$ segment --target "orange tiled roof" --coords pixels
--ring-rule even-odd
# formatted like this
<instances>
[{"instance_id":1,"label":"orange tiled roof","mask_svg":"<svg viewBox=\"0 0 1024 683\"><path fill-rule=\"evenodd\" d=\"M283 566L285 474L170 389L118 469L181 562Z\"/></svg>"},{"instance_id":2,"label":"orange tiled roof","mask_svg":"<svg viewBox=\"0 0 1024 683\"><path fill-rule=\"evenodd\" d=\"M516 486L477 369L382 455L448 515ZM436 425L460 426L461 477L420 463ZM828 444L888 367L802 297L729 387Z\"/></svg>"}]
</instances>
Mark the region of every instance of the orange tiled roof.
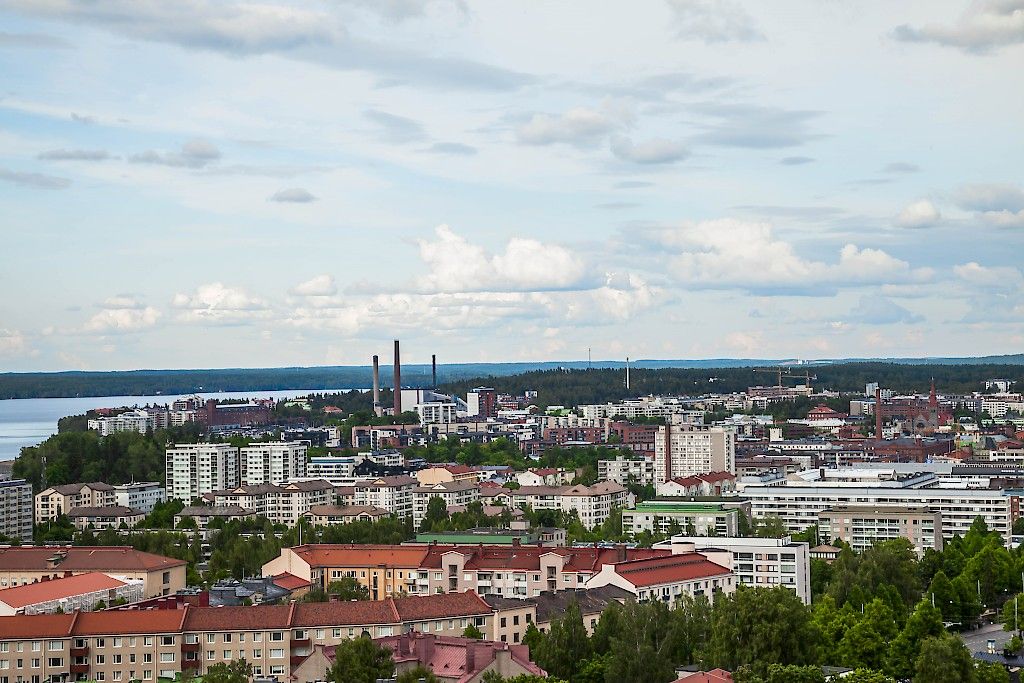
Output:
<instances>
[{"instance_id":1,"label":"orange tiled roof","mask_svg":"<svg viewBox=\"0 0 1024 683\"><path fill-rule=\"evenodd\" d=\"M34 547L23 546L0 548L0 571L20 570L27 571L48 571L48 560L60 555L64 555L53 571L71 571L75 572L120 570L125 571L142 570L153 571L186 565L186 561L139 551L127 546L108 546L74 547L69 546L51 547L44 546Z\"/></svg>"},{"instance_id":2,"label":"orange tiled roof","mask_svg":"<svg viewBox=\"0 0 1024 683\"><path fill-rule=\"evenodd\" d=\"M15 609L36 604L104 590L113 589L126 585L123 581L99 572L91 572L73 576L23 585L0 590L0 601Z\"/></svg>"},{"instance_id":3,"label":"orange tiled roof","mask_svg":"<svg viewBox=\"0 0 1024 683\"><path fill-rule=\"evenodd\" d=\"M312 567L367 567L384 565L394 567L419 567L427 552L427 548L419 546L337 544L317 544L299 546L292 549L297 555Z\"/></svg>"},{"instance_id":4,"label":"orange tiled roof","mask_svg":"<svg viewBox=\"0 0 1024 683\"><path fill-rule=\"evenodd\" d=\"M614 571L635 586L642 587L721 576L731 573L729 569L708 560L705 556L698 553L683 553L675 555L616 563Z\"/></svg>"}]
</instances>

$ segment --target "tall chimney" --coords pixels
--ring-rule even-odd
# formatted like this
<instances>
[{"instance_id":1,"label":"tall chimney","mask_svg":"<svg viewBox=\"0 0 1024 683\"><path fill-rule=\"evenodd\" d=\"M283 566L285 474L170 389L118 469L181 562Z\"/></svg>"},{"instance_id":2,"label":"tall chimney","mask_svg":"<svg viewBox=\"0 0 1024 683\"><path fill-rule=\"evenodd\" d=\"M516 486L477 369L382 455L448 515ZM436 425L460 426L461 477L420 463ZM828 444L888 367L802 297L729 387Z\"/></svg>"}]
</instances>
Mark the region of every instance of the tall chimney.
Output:
<instances>
[{"instance_id":1,"label":"tall chimney","mask_svg":"<svg viewBox=\"0 0 1024 683\"><path fill-rule=\"evenodd\" d=\"M375 354L372 356L373 376L373 404L374 412L378 417L380 414L380 388L379 365L379 356Z\"/></svg>"},{"instance_id":2,"label":"tall chimney","mask_svg":"<svg viewBox=\"0 0 1024 683\"><path fill-rule=\"evenodd\" d=\"M400 348L399 339L394 340L394 382L393 386L394 406L394 413L396 418L402 413L401 396L401 376L400 353Z\"/></svg>"},{"instance_id":3,"label":"tall chimney","mask_svg":"<svg viewBox=\"0 0 1024 683\"><path fill-rule=\"evenodd\" d=\"M880 441L883 439L883 423L881 403L881 391L880 387L876 387L875 396L875 423L876 439Z\"/></svg>"},{"instance_id":4,"label":"tall chimney","mask_svg":"<svg viewBox=\"0 0 1024 683\"><path fill-rule=\"evenodd\" d=\"M625 374L625 387L628 391L630 388L630 378L629 357L626 357Z\"/></svg>"},{"instance_id":5,"label":"tall chimney","mask_svg":"<svg viewBox=\"0 0 1024 683\"><path fill-rule=\"evenodd\" d=\"M436 354L432 354L432 389L436 390L437 386L437 373L436 358Z\"/></svg>"}]
</instances>

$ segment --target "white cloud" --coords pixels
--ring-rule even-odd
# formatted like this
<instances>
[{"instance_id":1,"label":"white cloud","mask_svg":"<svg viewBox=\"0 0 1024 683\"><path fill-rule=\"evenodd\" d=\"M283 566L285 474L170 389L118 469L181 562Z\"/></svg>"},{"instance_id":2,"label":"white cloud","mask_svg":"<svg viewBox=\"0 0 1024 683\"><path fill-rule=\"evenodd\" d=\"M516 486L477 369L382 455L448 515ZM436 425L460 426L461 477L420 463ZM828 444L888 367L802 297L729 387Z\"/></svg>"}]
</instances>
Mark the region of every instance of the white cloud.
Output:
<instances>
[{"instance_id":1,"label":"white cloud","mask_svg":"<svg viewBox=\"0 0 1024 683\"><path fill-rule=\"evenodd\" d=\"M979 287L1009 289L1016 289L1024 285L1024 279L1019 269L1012 267L988 267L972 261L964 264L954 266L953 270L955 275L965 283Z\"/></svg>"},{"instance_id":2,"label":"white cloud","mask_svg":"<svg viewBox=\"0 0 1024 683\"><path fill-rule=\"evenodd\" d=\"M21 331L9 329L0 328L0 356L10 356L19 355L28 350L28 341L25 335Z\"/></svg>"},{"instance_id":3,"label":"white cloud","mask_svg":"<svg viewBox=\"0 0 1024 683\"><path fill-rule=\"evenodd\" d=\"M200 285L193 294L178 293L173 297L172 306L180 310L179 319L191 322L243 322L254 319L269 317L271 313L268 303L257 297L249 295L244 289L227 287L219 282Z\"/></svg>"},{"instance_id":4,"label":"white cloud","mask_svg":"<svg viewBox=\"0 0 1024 683\"><path fill-rule=\"evenodd\" d=\"M64 178L39 173L14 171L0 167L0 181L4 181L24 186L42 189L65 189L71 186L71 180Z\"/></svg>"},{"instance_id":5,"label":"white cloud","mask_svg":"<svg viewBox=\"0 0 1024 683\"><path fill-rule=\"evenodd\" d=\"M110 158L110 154L106 150L98 149L55 149L38 154L37 158L42 160L61 161L102 161Z\"/></svg>"},{"instance_id":6,"label":"white cloud","mask_svg":"<svg viewBox=\"0 0 1024 683\"><path fill-rule=\"evenodd\" d=\"M509 291L530 291L578 288L584 283L584 263L567 248L524 238L511 238L502 253L490 254L481 246L472 244L445 225L435 228L435 240L419 240L420 257L430 269L419 286L425 290L438 292Z\"/></svg>"},{"instance_id":7,"label":"white cloud","mask_svg":"<svg viewBox=\"0 0 1024 683\"><path fill-rule=\"evenodd\" d=\"M337 294L337 288L333 276L326 274L322 274L299 284L290 290L290 294L307 297L312 296L332 296Z\"/></svg>"},{"instance_id":8,"label":"white cloud","mask_svg":"<svg viewBox=\"0 0 1024 683\"><path fill-rule=\"evenodd\" d=\"M976 184L963 186L955 193L954 198L962 208L975 211L979 219L997 228L1024 228L1024 188L1011 184Z\"/></svg>"},{"instance_id":9,"label":"white cloud","mask_svg":"<svg viewBox=\"0 0 1024 683\"><path fill-rule=\"evenodd\" d=\"M898 26L893 33L897 39L909 42L930 42L945 46L956 47L968 52L983 53L1005 46L1024 43L1024 3L1020 0L975 0L955 24L946 26L931 24L918 28L907 25Z\"/></svg>"},{"instance_id":10,"label":"white cloud","mask_svg":"<svg viewBox=\"0 0 1024 683\"><path fill-rule=\"evenodd\" d=\"M83 330L90 333L120 333L135 332L154 327L162 315L158 310L151 306L139 307L119 307L105 308L90 318L84 325Z\"/></svg>"},{"instance_id":11,"label":"white cloud","mask_svg":"<svg viewBox=\"0 0 1024 683\"><path fill-rule=\"evenodd\" d=\"M183 167L196 169L204 167L220 159L221 153L217 147L208 141L199 139L195 139L184 143L179 152L161 152L154 150L148 150L131 156L130 161L137 163L162 165L174 167Z\"/></svg>"},{"instance_id":12,"label":"white cloud","mask_svg":"<svg viewBox=\"0 0 1024 683\"><path fill-rule=\"evenodd\" d=\"M857 304L847 316L847 320L864 324L883 325L901 323L911 324L923 321L922 316L914 313L887 297L874 294L866 294L861 296Z\"/></svg>"},{"instance_id":13,"label":"white cloud","mask_svg":"<svg viewBox=\"0 0 1024 683\"><path fill-rule=\"evenodd\" d=\"M729 0L668 0L669 7L673 11L676 34L680 39L700 40L707 44L736 41L745 42L763 40L764 36L757 28L753 20L742 6Z\"/></svg>"},{"instance_id":14,"label":"white cloud","mask_svg":"<svg viewBox=\"0 0 1024 683\"><path fill-rule=\"evenodd\" d=\"M317 201L318 198L308 191L302 188L289 188L277 191L268 199L271 201L289 203L309 203Z\"/></svg>"},{"instance_id":15,"label":"white cloud","mask_svg":"<svg viewBox=\"0 0 1024 683\"><path fill-rule=\"evenodd\" d=\"M896 224L901 227L914 229L919 228L931 227L937 224L941 219L941 215L938 209L928 200L924 199L913 202L906 206L897 216L895 220Z\"/></svg>"},{"instance_id":16,"label":"white cloud","mask_svg":"<svg viewBox=\"0 0 1024 683\"><path fill-rule=\"evenodd\" d=\"M662 164L675 162L684 159L689 156L689 150L681 143L665 139L653 139L635 143L623 136L613 136L611 143L611 150L618 158L640 164Z\"/></svg>"},{"instance_id":17,"label":"white cloud","mask_svg":"<svg viewBox=\"0 0 1024 683\"><path fill-rule=\"evenodd\" d=\"M838 261L830 264L801 257L790 243L775 237L770 224L747 222L730 219L688 222L672 227L654 229L646 233L654 241L655 253L669 257L670 275L685 284L711 289L738 289L809 293L820 287L833 288L874 284L921 281L932 277L929 269L914 269L906 262L895 258L881 250L847 244L840 250Z\"/></svg>"},{"instance_id":18,"label":"white cloud","mask_svg":"<svg viewBox=\"0 0 1024 683\"><path fill-rule=\"evenodd\" d=\"M606 100L597 110L581 107L573 108L560 115L537 113L533 115L529 121L517 127L516 134L520 143L532 145L544 145L563 143L581 147L595 146L611 133L630 125L633 120L633 113L626 107Z\"/></svg>"},{"instance_id":19,"label":"white cloud","mask_svg":"<svg viewBox=\"0 0 1024 683\"><path fill-rule=\"evenodd\" d=\"M724 345L733 350L746 356L757 355L763 355L765 346L763 338L763 333L759 331L751 332L745 332L738 331L727 334L723 340Z\"/></svg>"}]
</instances>

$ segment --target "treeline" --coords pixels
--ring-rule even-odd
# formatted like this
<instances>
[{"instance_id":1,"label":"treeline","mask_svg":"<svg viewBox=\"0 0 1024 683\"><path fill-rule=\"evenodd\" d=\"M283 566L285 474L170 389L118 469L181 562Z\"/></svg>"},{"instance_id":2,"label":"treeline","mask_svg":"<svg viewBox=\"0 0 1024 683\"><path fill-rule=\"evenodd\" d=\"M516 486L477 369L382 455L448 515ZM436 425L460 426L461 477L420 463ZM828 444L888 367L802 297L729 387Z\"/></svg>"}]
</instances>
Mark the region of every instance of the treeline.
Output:
<instances>
[{"instance_id":1,"label":"treeline","mask_svg":"<svg viewBox=\"0 0 1024 683\"><path fill-rule=\"evenodd\" d=\"M592 636L588 637L578 608L571 607L546 635L531 628L526 640L540 666L571 683L671 681L676 666L691 664L734 671L739 683L821 682L823 665L857 669L858 673L843 681L890 683L913 678L916 683L947 681L989 683L1008 681L1003 667L976 665L961 641L948 633L946 626L967 628L985 611L1002 607L1008 629L1014 628L1012 603L1019 589L1024 560L1021 550L1004 548L1000 535L989 531L980 517L965 536L952 539L943 551L929 551L919 560L907 539L882 542L858 555L846 547L833 565L812 561L813 605L804 605L793 591L783 587L771 589L739 587L734 596L717 596L712 606L706 599L684 597L674 610L662 603L612 605L603 613Z\"/></svg>"},{"instance_id":2,"label":"treeline","mask_svg":"<svg viewBox=\"0 0 1024 683\"><path fill-rule=\"evenodd\" d=\"M626 390L624 369L547 370L500 377L477 378L445 384L443 389L460 395L483 383L504 393L519 394L527 390L538 390L538 401L541 406L601 403L650 394L677 395L696 395L742 391L754 385L776 385L778 376L770 372L754 372L754 368L674 368L652 369L637 368L630 371L630 389ZM855 362L832 365L792 366L793 375L783 375L783 385L792 386L806 382L804 372L810 372L812 386L844 392L863 392L866 384L875 381L898 391L927 393L933 377L940 392L967 392L984 390L985 379L1001 378L1024 383L1024 365L996 364L977 364L963 365L933 364L917 365L877 362Z\"/></svg>"}]
</instances>

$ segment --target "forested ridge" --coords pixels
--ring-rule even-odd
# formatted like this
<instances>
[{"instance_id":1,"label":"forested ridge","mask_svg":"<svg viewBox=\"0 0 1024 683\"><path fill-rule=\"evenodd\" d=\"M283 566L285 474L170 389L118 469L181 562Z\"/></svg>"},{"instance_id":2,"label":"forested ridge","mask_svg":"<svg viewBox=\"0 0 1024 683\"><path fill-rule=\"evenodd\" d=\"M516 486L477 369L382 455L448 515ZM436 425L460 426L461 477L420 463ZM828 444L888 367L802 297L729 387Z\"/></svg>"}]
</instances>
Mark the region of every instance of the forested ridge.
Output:
<instances>
[{"instance_id":1,"label":"forested ridge","mask_svg":"<svg viewBox=\"0 0 1024 683\"><path fill-rule=\"evenodd\" d=\"M146 396L228 391L310 390L368 388L373 384L370 366L311 367L235 369L156 370L88 372L0 373L0 399L90 396ZM807 370L825 387L846 391L862 389L865 382L878 380L898 390L926 389L932 375L947 391L975 390L984 379L1001 378L1016 380L1024 379L1024 356L1004 356L988 359L937 359L921 362L899 359L888 361L859 361L785 366L800 374ZM560 382L545 378L562 378L565 402L603 401L625 396L623 363L603 361L590 364L579 362L444 364L438 366L438 382L447 387L457 387L462 391L485 383L500 389L549 389L547 385L558 386ZM712 391L736 391L753 384L774 384L773 375L753 373L758 360L712 361L637 361L631 373L632 393L704 393ZM410 364L402 367L402 384L407 387L428 387L432 382L430 365ZM381 385L391 386L391 367L382 356ZM779 361L762 361L761 366L774 366ZM569 390L582 392L576 401ZM791 384L798 379L796 373L786 383Z\"/></svg>"}]
</instances>

